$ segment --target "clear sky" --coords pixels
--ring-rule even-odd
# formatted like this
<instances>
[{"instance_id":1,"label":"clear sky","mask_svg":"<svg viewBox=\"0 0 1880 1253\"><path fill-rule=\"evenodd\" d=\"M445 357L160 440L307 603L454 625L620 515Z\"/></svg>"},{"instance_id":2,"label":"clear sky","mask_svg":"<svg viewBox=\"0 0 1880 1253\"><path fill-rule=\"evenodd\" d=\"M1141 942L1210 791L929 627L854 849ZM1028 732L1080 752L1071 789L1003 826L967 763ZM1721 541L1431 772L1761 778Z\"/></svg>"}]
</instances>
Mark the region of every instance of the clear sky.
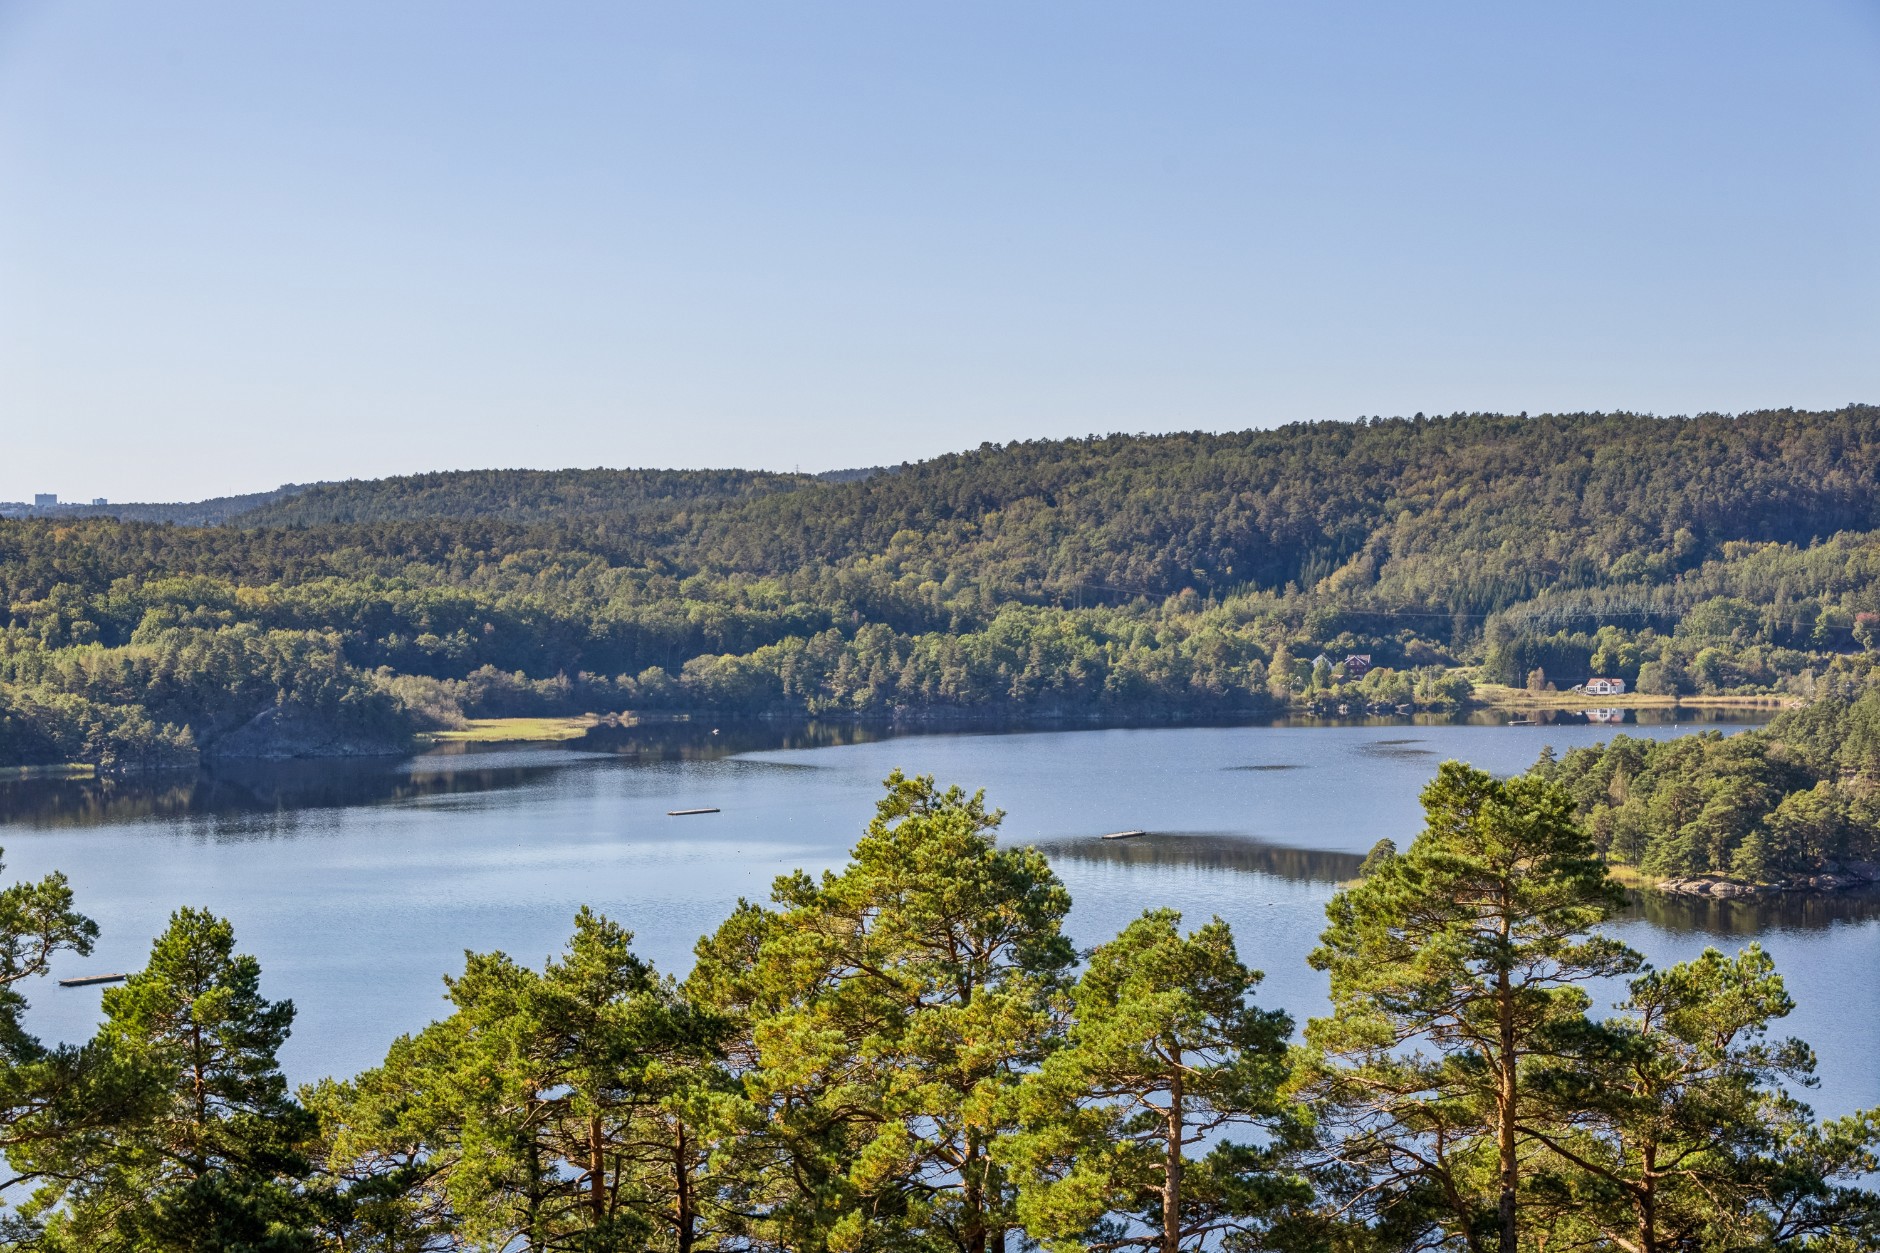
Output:
<instances>
[{"instance_id":1,"label":"clear sky","mask_svg":"<svg viewBox=\"0 0 1880 1253\"><path fill-rule=\"evenodd\" d=\"M916 458L989 440L1121 430L1222 429L1375 413L1629 409L1671 413L1880 400L1880 5L1870 0L1529 4L951 0L472 3L468 0L0 0L0 495L187 499L306 480L478 466L648 465L834 468Z\"/></svg>"}]
</instances>

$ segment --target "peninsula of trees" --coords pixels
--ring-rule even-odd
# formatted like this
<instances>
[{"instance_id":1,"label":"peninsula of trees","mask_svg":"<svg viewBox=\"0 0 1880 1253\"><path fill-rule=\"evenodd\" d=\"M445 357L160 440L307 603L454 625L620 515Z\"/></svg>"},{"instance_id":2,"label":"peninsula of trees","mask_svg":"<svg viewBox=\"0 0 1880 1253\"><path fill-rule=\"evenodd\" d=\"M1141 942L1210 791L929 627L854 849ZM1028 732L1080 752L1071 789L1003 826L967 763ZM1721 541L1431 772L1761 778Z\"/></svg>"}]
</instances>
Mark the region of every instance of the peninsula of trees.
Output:
<instances>
[{"instance_id":1,"label":"peninsula of trees","mask_svg":"<svg viewBox=\"0 0 1880 1253\"><path fill-rule=\"evenodd\" d=\"M394 751L418 731L480 716L666 710L883 718L1190 717L1265 713L1322 691L1421 707L1453 707L1476 681L1565 687L1598 674L1655 694L1854 694L1869 675L1880 611L1880 408L1667 419L1621 414L1412 417L1232 433L1125 436L994 445L917 464L825 477L734 471L472 471L288 489L214 526L132 520L198 514L125 506L122 517L0 520L0 765L82 761L112 769L194 762L199 756ZM1372 658L1362 679L1341 667L1351 653Z\"/></svg>"}]
</instances>

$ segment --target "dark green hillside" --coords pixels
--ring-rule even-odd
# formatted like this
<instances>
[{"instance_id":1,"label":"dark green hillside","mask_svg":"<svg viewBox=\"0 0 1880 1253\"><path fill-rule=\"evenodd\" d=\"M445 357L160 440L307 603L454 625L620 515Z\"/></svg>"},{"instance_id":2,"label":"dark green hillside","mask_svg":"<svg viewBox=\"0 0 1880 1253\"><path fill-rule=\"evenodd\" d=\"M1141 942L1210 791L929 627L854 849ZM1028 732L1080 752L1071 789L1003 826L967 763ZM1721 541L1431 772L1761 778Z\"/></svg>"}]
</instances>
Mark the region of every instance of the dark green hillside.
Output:
<instances>
[{"instance_id":1,"label":"dark green hillside","mask_svg":"<svg viewBox=\"0 0 1880 1253\"><path fill-rule=\"evenodd\" d=\"M1717 875L1751 883L1784 883L1829 874L1861 882L1880 874L1880 696L1870 693L1853 702L1834 696L1784 714L1766 728L1726 737L1715 732L1661 742L1622 736L1605 745L1571 751L1555 765L1543 761L1542 772L1566 788L1603 854L1657 876Z\"/></svg>"},{"instance_id":2,"label":"dark green hillside","mask_svg":"<svg viewBox=\"0 0 1880 1253\"><path fill-rule=\"evenodd\" d=\"M60 519L111 518L126 522L170 523L187 526L216 526L230 521L243 514L289 498L308 489L308 485L288 484L267 492L252 493L187 502L154 503L146 502L120 502L101 505L70 503L31 513Z\"/></svg>"},{"instance_id":3,"label":"dark green hillside","mask_svg":"<svg viewBox=\"0 0 1880 1253\"><path fill-rule=\"evenodd\" d=\"M1664 695L1844 691L1865 684L1880 621L1880 409L1671 419L1621 415L1413 418L1214 435L1125 436L993 446L875 473L818 478L737 471L486 471L321 485L214 527L46 518L0 523L0 762L168 760L255 740L225 737L274 707L316 739L337 723L378 744L388 732L483 716L634 709L907 717L1110 716L1136 719L1255 713L1316 698L1453 708L1474 679L1563 688L1600 674ZM1370 674L1345 673L1348 654L1370 655Z\"/></svg>"},{"instance_id":4,"label":"dark green hillside","mask_svg":"<svg viewBox=\"0 0 1880 1253\"><path fill-rule=\"evenodd\" d=\"M702 471L572 469L555 471L503 470L446 472L317 485L291 497L256 508L234 519L244 526L348 524L440 518L486 518L525 522L591 515L666 515L678 510L785 491L816 481L808 476L737 470Z\"/></svg>"},{"instance_id":5,"label":"dark green hillside","mask_svg":"<svg viewBox=\"0 0 1880 1253\"><path fill-rule=\"evenodd\" d=\"M1693 568L1732 540L1797 543L1880 526L1880 409L1858 406L1825 415L1785 411L1667 420L1633 415L1493 416L1309 424L1223 435L1122 436L990 446L904 468L892 476L747 502L703 518L694 542L699 559L734 569L773 571L813 563L873 559L1013 590L1168 595L1190 586L1205 594L1296 584L1309 590L1334 573L1340 590L1377 604L1481 613L1560 588L1651 587Z\"/></svg>"}]
</instances>

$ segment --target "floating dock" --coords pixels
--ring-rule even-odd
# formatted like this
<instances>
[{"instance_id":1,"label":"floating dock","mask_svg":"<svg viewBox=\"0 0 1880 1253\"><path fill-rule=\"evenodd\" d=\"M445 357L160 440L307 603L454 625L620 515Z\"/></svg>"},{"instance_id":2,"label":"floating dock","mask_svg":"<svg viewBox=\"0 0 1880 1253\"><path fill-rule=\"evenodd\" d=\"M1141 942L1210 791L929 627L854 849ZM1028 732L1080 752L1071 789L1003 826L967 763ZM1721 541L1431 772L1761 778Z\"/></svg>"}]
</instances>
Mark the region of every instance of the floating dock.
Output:
<instances>
[{"instance_id":1,"label":"floating dock","mask_svg":"<svg viewBox=\"0 0 1880 1253\"><path fill-rule=\"evenodd\" d=\"M1140 837L1149 834L1144 830L1124 830L1106 834L1100 837L1105 840L1116 840Z\"/></svg>"},{"instance_id":2,"label":"floating dock","mask_svg":"<svg viewBox=\"0 0 1880 1253\"><path fill-rule=\"evenodd\" d=\"M720 809L716 807L679 809L668 811L668 816L687 816L720 813Z\"/></svg>"},{"instance_id":3,"label":"floating dock","mask_svg":"<svg viewBox=\"0 0 1880 1253\"><path fill-rule=\"evenodd\" d=\"M57 981L60 987L81 987L93 985L120 982L127 980L129 975L125 973L104 974L63 979Z\"/></svg>"}]
</instances>

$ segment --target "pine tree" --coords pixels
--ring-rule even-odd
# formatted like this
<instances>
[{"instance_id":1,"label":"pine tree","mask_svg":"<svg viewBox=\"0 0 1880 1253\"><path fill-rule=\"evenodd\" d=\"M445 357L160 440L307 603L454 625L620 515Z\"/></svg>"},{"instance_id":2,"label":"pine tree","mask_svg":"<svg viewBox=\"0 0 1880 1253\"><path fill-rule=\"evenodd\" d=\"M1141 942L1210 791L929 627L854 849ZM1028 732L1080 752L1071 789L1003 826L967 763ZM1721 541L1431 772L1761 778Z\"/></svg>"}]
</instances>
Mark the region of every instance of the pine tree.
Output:
<instances>
[{"instance_id":1,"label":"pine tree","mask_svg":"<svg viewBox=\"0 0 1880 1253\"><path fill-rule=\"evenodd\" d=\"M1337 1150L1341 1167L1363 1180L1358 1194L1373 1221L1400 1222L1417 1213L1468 1250L1516 1251L1523 1148L1523 1066L1585 1030L1586 982L1635 970L1639 959L1620 942L1590 932L1622 903L1587 836L1573 823L1569 798L1538 778L1503 779L1448 761L1422 793L1427 825L1408 850L1337 894L1326 909L1330 923L1310 964L1330 974L1332 1015L1309 1022L1306 1036L1317 1057L1301 1088L1321 1105L1328 1126L1345 1134Z\"/></svg>"},{"instance_id":2,"label":"pine tree","mask_svg":"<svg viewBox=\"0 0 1880 1253\"><path fill-rule=\"evenodd\" d=\"M566 952L537 974L500 953L467 955L465 973L447 981L454 1014L394 1046L385 1066L346 1085L326 1085L310 1098L324 1119L323 1159L344 1186L333 1213L355 1247L420 1248L428 1236L448 1233L490 1247L601 1253L657 1247L686 1251L698 1246L710 1191L700 1183L711 1147L695 1129L716 1088L719 1020L697 1010L631 950L631 934L583 908Z\"/></svg>"},{"instance_id":3,"label":"pine tree","mask_svg":"<svg viewBox=\"0 0 1880 1253\"><path fill-rule=\"evenodd\" d=\"M47 974L52 957L63 950L88 955L97 936L97 925L74 909L72 892L64 875L56 872L34 883L13 883L0 892L0 1054L12 1062L39 1056L39 1043L26 1034L20 1020L27 1004L17 986L26 980Z\"/></svg>"},{"instance_id":4,"label":"pine tree","mask_svg":"<svg viewBox=\"0 0 1880 1253\"><path fill-rule=\"evenodd\" d=\"M1880 1240L1880 1196L1858 1185L1880 1168L1880 1110L1820 1125L1786 1086L1813 1084L1814 1057L1804 1042L1768 1038L1769 1026L1793 1007L1769 957L1754 944L1733 959L1710 948L1699 959L1633 979L1620 1016L1581 1053L1542 1064L1530 1080L1539 1102L1523 1118L1523 1132L1545 1150L1534 1167L1536 1209L1546 1213L1555 1243L1575 1247L1591 1244L1655 1253L1692 1249L1792 1249L1867 1246Z\"/></svg>"},{"instance_id":5,"label":"pine tree","mask_svg":"<svg viewBox=\"0 0 1880 1253\"><path fill-rule=\"evenodd\" d=\"M740 916L726 949L760 932L753 971L736 983L752 1007L753 1066L742 1075L748 1099L744 1152L763 1164L767 1176L756 1187L762 1238L780 1247L841 1250L937 1248L976 1253L1002 1248L1015 1223L1013 1188L992 1147L1010 1123L1002 1111L1021 1074L1041 1060L1053 1036L1051 998L1064 982L1074 952L1060 930L1069 896L1036 850L996 848L991 835L1001 817L975 796L895 772L849 867L817 881L801 874L780 879L773 894L779 909L760 925Z\"/></svg>"},{"instance_id":6,"label":"pine tree","mask_svg":"<svg viewBox=\"0 0 1880 1253\"><path fill-rule=\"evenodd\" d=\"M65 1134L34 1148L27 1166L48 1181L25 1210L45 1222L44 1246L49 1249L281 1253L312 1248L311 1216L301 1184L310 1169L303 1150L312 1128L308 1114L290 1097L276 1057L291 1028L293 1005L261 996L259 963L235 952L232 926L205 910L177 910L143 971L102 995L106 1021L95 1044L96 1066L112 1071L116 1083L136 1094L114 1126Z\"/></svg>"},{"instance_id":7,"label":"pine tree","mask_svg":"<svg viewBox=\"0 0 1880 1253\"><path fill-rule=\"evenodd\" d=\"M1167 909L1147 912L1114 940L1096 949L1071 995L1073 1017L1065 1042L1019 1088L1020 1131L1001 1143L998 1156L1012 1164L1020 1180L1019 1214L1029 1235L1054 1251L1133 1248L1164 1253L1215 1247L1229 1234L1240 1249L1268 1248L1273 1226L1310 1201L1311 1187L1282 1167L1282 1155L1301 1138L1300 1116L1278 1094L1287 1072L1288 1016L1248 1003L1260 975L1239 962L1228 925L1217 918L1187 937L1179 933L1180 914Z\"/></svg>"},{"instance_id":8,"label":"pine tree","mask_svg":"<svg viewBox=\"0 0 1880 1253\"><path fill-rule=\"evenodd\" d=\"M25 1029L22 1019L29 1005L19 985L48 973L52 959L60 952L90 954L97 932L96 924L74 909L72 892L64 875L55 872L36 882L12 884L0 891L0 1146L19 1170L15 1184L34 1180L34 1160L45 1155L49 1144L114 1120L124 1094L110 1080L110 1070L94 1064L91 1052L67 1046L48 1047Z\"/></svg>"}]
</instances>

